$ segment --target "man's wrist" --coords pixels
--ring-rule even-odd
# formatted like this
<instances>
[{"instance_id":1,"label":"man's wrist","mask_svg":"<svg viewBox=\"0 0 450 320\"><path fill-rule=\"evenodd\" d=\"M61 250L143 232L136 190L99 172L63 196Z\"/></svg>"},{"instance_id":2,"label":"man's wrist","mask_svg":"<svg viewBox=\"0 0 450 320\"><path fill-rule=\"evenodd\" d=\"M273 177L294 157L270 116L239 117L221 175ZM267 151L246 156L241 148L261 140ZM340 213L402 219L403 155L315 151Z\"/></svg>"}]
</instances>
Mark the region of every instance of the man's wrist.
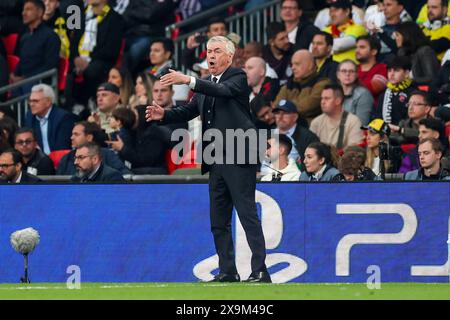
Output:
<instances>
[{"instance_id":1,"label":"man's wrist","mask_svg":"<svg viewBox=\"0 0 450 320\"><path fill-rule=\"evenodd\" d=\"M196 78L192 76L190 76L190 80L188 84L188 85L190 89L194 89L196 84Z\"/></svg>"}]
</instances>

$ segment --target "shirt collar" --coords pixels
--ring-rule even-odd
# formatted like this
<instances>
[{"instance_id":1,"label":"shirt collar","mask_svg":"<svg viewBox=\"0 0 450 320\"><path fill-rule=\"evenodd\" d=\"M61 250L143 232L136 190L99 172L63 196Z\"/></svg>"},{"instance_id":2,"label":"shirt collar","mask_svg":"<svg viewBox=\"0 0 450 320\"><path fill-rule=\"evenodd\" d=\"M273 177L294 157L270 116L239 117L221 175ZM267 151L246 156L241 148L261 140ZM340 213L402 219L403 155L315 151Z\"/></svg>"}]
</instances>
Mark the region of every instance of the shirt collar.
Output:
<instances>
[{"instance_id":1,"label":"shirt collar","mask_svg":"<svg viewBox=\"0 0 450 320\"><path fill-rule=\"evenodd\" d=\"M221 74L214 76L215 75L211 75L211 80L212 82L213 78L217 78L217 82L216 80L217 83L220 82L220 79L224 73L221 73Z\"/></svg>"},{"instance_id":2,"label":"shirt collar","mask_svg":"<svg viewBox=\"0 0 450 320\"><path fill-rule=\"evenodd\" d=\"M101 162L96 169L89 175L87 179L90 180L94 177L99 170L101 166Z\"/></svg>"},{"instance_id":3,"label":"shirt collar","mask_svg":"<svg viewBox=\"0 0 450 320\"><path fill-rule=\"evenodd\" d=\"M318 182L321 179L327 166L325 164L317 173L312 175L312 177L316 179Z\"/></svg>"},{"instance_id":4,"label":"shirt collar","mask_svg":"<svg viewBox=\"0 0 450 320\"><path fill-rule=\"evenodd\" d=\"M22 171L20 171L18 178L12 183L20 183L21 181L22 175Z\"/></svg>"},{"instance_id":5,"label":"shirt collar","mask_svg":"<svg viewBox=\"0 0 450 320\"><path fill-rule=\"evenodd\" d=\"M49 116L50 113L53 107L54 106L50 107L48 111L45 116L41 118L42 117L36 116L39 121L46 120L48 120Z\"/></svg>"},{"instance_id":6,"label":"shirt collar","mask_svg":"<svg viewBox=\"0 0 450 320\"><path fill-rule=\"evenodd\" d=\"M286 135L290 137L292 137L292 136L294 133L296 129L297 125L298 124L294 124L294 126L290 128L290 129L285 132ZM275 133L279 133L280 131L277 127L275 130Z\"/></svg>"}]
</instances>

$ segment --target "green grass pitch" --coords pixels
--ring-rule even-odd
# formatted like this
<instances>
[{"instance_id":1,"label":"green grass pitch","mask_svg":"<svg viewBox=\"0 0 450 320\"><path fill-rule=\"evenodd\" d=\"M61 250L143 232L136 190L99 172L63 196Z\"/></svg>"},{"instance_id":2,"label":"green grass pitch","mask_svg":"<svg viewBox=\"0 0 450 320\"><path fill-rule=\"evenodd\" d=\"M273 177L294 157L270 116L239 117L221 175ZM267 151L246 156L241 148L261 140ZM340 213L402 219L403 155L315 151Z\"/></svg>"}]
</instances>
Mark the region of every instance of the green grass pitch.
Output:
<instances>
[{"instance_id":1,"label":"green grass pitch","mask_svg":"<svg viewBox=\"0 0 450 320\"><path fill-rule=\"evenodd\" d=\"M0 284L0 300L17 299L143 299L170 300L293 300L338 299L360 300L393 299L439 299L450 300L450 284L443 283L439 284L421 283L382 283L380 289L368 289L366 284L245 284L241 283L233 284L181 283L81 283L81 289L67 289L66 284L44 283L37 283L33 284Z\"/></svg>"}]
</instances>

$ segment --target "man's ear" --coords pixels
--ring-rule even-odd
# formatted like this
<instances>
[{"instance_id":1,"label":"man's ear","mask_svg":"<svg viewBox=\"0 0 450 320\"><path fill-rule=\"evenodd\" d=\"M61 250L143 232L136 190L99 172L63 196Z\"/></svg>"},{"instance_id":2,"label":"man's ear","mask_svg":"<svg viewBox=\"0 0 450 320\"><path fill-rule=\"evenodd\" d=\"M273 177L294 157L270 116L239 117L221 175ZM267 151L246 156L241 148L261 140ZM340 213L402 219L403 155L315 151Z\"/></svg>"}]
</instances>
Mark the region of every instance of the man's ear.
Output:
<instances>
[{"instance_id":1,"label":"man's ear","mask_svg":"<svg viewBox=\"0 0 450 320\"><path fill-rule=\"evenodd\" d=\"M93 142L93 140L94 136L91 134L87 134L86 136L86 140L89 142Z\"/></svg>"}]
</instances>

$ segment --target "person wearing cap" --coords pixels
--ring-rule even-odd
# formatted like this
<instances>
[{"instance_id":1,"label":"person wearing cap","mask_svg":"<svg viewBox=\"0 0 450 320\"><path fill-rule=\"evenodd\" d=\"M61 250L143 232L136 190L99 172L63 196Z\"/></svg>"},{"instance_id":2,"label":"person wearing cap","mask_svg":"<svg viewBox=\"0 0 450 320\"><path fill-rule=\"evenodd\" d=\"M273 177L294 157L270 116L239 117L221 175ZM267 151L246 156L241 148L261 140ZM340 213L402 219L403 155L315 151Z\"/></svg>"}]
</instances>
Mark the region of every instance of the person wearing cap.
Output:
<instances>
[{"instance_id":1,"label":"person wearing cap","mask_svg":"<svg viewBox=\"0 0 450 320\"><path fill-rule=\"evenodd\" d=\"M338 62L349 59L356 62L355 50L356 46L356 39L361 36L367 33L363 26L354 22L351 17L352 6L349 0L336 0L329 3L330 11L331 25L323 29L326 32L332 35L334 39L333 50L333 59Z\"/></svg>"},{"instance_id":2,"label":"person wearing cap","mask_svg":"<svg viewBox=\"0 0 450 320\"><path fill-rule=\"evenodd\" d=\"M266 101L273 102L275 99L279 91L279 82L277 79L273 79L266 76L266 62L262 58L258 57L253 57L248 59L245 63L244 71L246 72L248 85L252 91L249 96L250 102L257 96L259 95L263 96Z\"/></svg>"},{"instance_id":3,"label":"person wearing cap","mask_svg":"<svg viewBox=\"0 0 450 320\"><path fill-rule=\"evenodd\" d=\"M382 118L386 123L398 126L400 120L408 118L408 110L407 103L410 95L415 89L415 85L410 77L411 63L409 59L405 57L396 57L390 61L387 66L388 70L388 79L387 88L383 94L379 98L377 107L372 118Z\"/></svg>"},{"instance_id":4,"label":"person wearing cap","mask_svg":"<svg viewBox=\"0 0 450 320\"><path fill-rule=\"evenodd\" d=\"M288 34L283 23L278 22L273 22L268 25L266 30L268 42L263 48L262 57L276 73L281 84L286 82L287 78L291 75L292 71L289 65L292 53L292 45L289 41Z\"/></svg>"},{"instance_id":5,"label":"person wearing cap","mask_svg":"<svg viewBox=\"0 0 450 320\"><path fill-rule=\"evenodd\" d=\"M260 181L270 181L274 182L285 181L298 181L301 173L295 161L288 157L292 148L292 143L290 138L283 134L279 134L279 135L268 140L268 148L266 151L266 156L269 160L270 172L262 177Z\"/></svg>"},{"instance_id":6,"label":"person wearing cap","mask_svg":"<svg viewBox=\"0 0 450 320\"><path fill-rule=\"evenodd\" d=\"M438 139L431 138L427 138L419 142L418 150L420 165L420 169L415 170L407 172L404 177L404 180L410 181L414 180L417 181L450 180L450 172L445 168L441 165L441 160L443 153L443 147Z\"/></svg>"},{"instance_id":7,"label":"person wearing cap","mask_svg":"<svg viewBox=\"0 0 450 320\"><path fill-rule=\"evenodd\" d=\"M287 135L291 139L293 146L289 154L289 158L295 161L299 161L304 153L307 146L313 142L319 141L319 138L312 132L303 125L301 124L301 120L294 103L288 100L281 100L273 110L276 126L275 133L279 133Z\"/></svg>"},{"instance_id":8,"label":"person wearing cap","mask_svg":"<svg viewBox=\"0 0 450 320\"><path fill-rule=\"evenodd\" d=\"M332 82L327 78L321 78L317 72L317 67L311 53L306 50L298 50L292 57L291 61L293 74L288 80L286 84L280 90L274 103L276 105L282 100L288 100L293 102L296 106L297 110L301 117L310 123L313 119L321 113L320 106L320 101L321 93L324 87Z\"/></svg>"},{"instance_id":9,"label":"person wearing cap","mask_svg":"<svg viewBox=\"0 0 450 320\"><path fill-rule=\"evenodd\" d=\"M318 136L321 142L335 146L338 150L351 145L356 145L362 142L363 136L361 129L361 122L357 116L344 110L343 108L344 96L343 90L341 86L337 84L331 84L326 86L322 92L321 99L321 108L323 113L312 121L309 129Z\"/></svg>"},{"instance_id":10,"label":"person wearing cap","mask_svg":"<svg viewBox=\"0 0 450 320\"><path fill-rule=\"evenodd\" d=\"M111 115L113 110L120 106L120 89L115 85L111 83L107 82L100 85L97 90L97 103L98 111L94 112L89 116L88 121L97 123L107 134L114 132L114 130L110 125L110 121Z\"/></svg>"},{"instance_id":11,"label":"person wearing cap","mask_svg":"<svg viewBox=\"0 0 450 320\"><path fill-rule=\"evenodd\" d=\"M40 148L47 155L51 152L56 150L71 149L71 140L70 140L72 129L74 125L74 116L61 108L55 105L55 94L53 90L49 85L43 84L39 84L32 87L29 102L29 107L25 120L25 126L33 129Z\"/></svg>"},{"instance_id":12,"label":"person wearing cap","mask_svg":"<svg viewBox=\"0 0 450 320\"><path fill-rule=\"evenodd\" d=\"M280 15L281 19L284 23L289 36L289 40L294 46L294 50L304 49L308 50L310 45L312 41L313 36L321 31L310 22L307 18L303 17L303 8L300 0L284 0L281 4L281 8Z\"/></svg>"},{"instance_id":13,"label":"person wearing cap","mask_svg":"<svg viewBox=\"0 0 450 320\"><path fill-rule=\"evenodd\" d=\"M388 143L389 133L390 135L390 129L388 125L384 120L378 118L373 120L366 126L361 128L367 130L366 141L366 157L365 166L371 169L378 178L381 174L380 157L380 150L379 146L381 142ZM393 170L394 164L387 160L385 160L383 164L386 172L390 173L394 173Z\"/></svg>"}]
</instances>

